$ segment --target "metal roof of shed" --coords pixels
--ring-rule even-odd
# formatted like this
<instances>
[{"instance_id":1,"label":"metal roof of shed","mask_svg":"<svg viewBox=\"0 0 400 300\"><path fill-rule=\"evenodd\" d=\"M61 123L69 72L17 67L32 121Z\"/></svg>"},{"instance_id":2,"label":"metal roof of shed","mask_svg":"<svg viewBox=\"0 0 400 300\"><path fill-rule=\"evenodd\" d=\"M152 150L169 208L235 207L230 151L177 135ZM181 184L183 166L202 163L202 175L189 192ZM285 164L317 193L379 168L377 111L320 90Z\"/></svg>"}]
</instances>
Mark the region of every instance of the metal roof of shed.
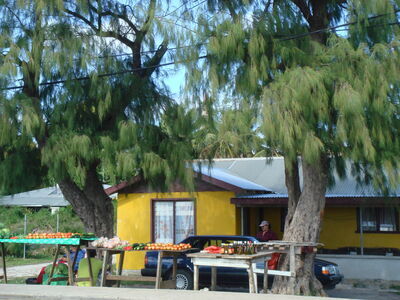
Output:
<instances>
[{"instance_id":1,"label":"metal roof of shed","mask_svg":"<svg viewBox=\"0 0 400 300\"><path fill-rule=\"evenodd\" d=\"M230 184L238 187L244 190L253 191L258 191L271 192L273 191L259 184L258 184L239 176L227 169L225 169L203 165L199 169L199 165L194 165L193 168L195 172L199 172L202 174L210 177Z\"/></svg>"},{"instance_id":2,"label":"metal roof of shed","mask_svg":"<svg viewBox=\"0 0 400 300\"><path fill-rule=\"evenodd\" d=\"M64 207L70 204L65 200L60 188L56 187L51 187L39 189L21 193L0 197L0 206L11 206L34 207Z\"/></svg>"},{"instance_id":3,"label":"metal roof of shed","mask_svg":"<svg viewBox=\"0 0 400 300\"><path fill-rule=\"evenodd\" d=\"M215 159L212 164L212 168L217 168L236 176L250 181L262 186L269 190L274 192L276 197L280 197L276 194L287 194L287 189L285 184L284 157L279 157L267 158L263 157L261 158L243 158L221 159ZM336 172L333 173L335 183L327 189L326 195L335 195L335 197L363 197L382 196L378 191L374 189L372 185L367 185L358 183L355 177L348 171L347 178L341 179ZM400 196L400 186L393 192L393 196ZM253 197L260 197L260 195L256 195ZM350 164L348 164L348 168L350 168Z\"/></svg>"},{"instance_id":4,"label":"metal roof of shed","mask_svg":"<svg viewBox=\"0 0 400 300\"><path fill-rule=\"evenodd\" d=\"M69 205L69 202L65 200L60 188L56 184L56 186L44 188L16 194L5 196L0 197L0 206L10 206L33 207L64 207ZM108 185L104 185L104 188L111 187Z\"/></svg>"}]
</instances>

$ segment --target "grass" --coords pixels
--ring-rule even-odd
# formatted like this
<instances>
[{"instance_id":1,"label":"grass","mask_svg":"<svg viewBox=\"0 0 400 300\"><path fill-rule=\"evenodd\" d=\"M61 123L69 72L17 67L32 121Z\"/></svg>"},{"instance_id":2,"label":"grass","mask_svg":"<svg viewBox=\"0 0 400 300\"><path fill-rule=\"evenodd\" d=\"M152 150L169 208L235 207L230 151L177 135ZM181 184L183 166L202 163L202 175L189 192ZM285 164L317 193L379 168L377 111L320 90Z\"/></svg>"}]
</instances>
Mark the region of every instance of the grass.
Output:
<instances>
[{"instance_id":1,"label":"grass","mask_svg":"<svg viewBox=\"0 0 400 300\"><path fill-rule=\"evenodd\" d=\"M45 262L51 263L53 258L49 256L50 257L31 258L24 258L26 259L15 257L6 257L6 264L7 268L9 267L27 265L34 264L47 263Z\"/></svg>"}]
</instances>

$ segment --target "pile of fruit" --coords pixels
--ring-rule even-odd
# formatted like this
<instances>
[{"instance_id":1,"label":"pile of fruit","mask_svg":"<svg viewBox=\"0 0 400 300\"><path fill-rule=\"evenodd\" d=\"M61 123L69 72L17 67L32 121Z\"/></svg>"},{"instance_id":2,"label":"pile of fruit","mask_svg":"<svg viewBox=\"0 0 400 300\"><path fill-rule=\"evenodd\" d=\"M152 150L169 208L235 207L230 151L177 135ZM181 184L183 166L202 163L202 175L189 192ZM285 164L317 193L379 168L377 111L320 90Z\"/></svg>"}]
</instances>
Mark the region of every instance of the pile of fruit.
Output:
<instances>
[{"instance_id":1,"label":"pile of fruit","mask_svg":"<svg viewBox=\"0 0 400 300\"><path fill-rule=\"evenodd\" d=\"M188 244L180 243L181 244L163 243L151 243L147 245L147 249L145 246L145 250L183 250L190 249L192 245Z\"/></svg>"},{"instance_id":2,"label":"pile of fruit","mask_svg":"<svg viewBox=\"0 0 400 300\"><path fill-rule=\"evenodd\" d=\"M202 252L217 254L221 254L225 252L224 251L223 248L216 246L210 246L206 248L204 248L204 250Z\"/></svg>"},{"instance_id":3,"label":"pile of fruit","mask_svg":"<svg viewBox=\"0 0 400 300\"><path fill-rule=\"evenodd\" d=\"M58 233L30 233L26 236L23 238L28 239L48 239L65 238L70 238L76 233L67 232L69 233L56 232Z\"/></svg>"},{"instance_id":4,"label":"pile of fruit","mask_svg":"<svg viewBox=\"0 0 400 300\"><path fill-rule=\"evenodd\" d=\"M176 251L190 249L192 245L182 243L178 244L168 243L135 243L131 245L123 248L123 249L128 251L131 250L171 250Z\"/></svg>"},{"instance_id":5,"label":"pile of fruit","mask_svg":"<svg viewBox=\"0 0 400 300\"><path fill-rule=\"evenodd\" d=\"M130 245L131 244L127 241L122 240L118 237L116 236L110 239L106 237L101 237L98 239L92 242L91 244L93 247L102 248L114 249L121 250Z\"/></svg>"},{"instance_id":6,"label":"pile of fruit","mask_svg":"<svg viewBox=\"0 0 400 300\"><path fill-rule=\"evenodd\" d=\"M35 233L30 233L27 235L22 235L14 236L10 237L11 235L8 236L12 239L49 239L68 238L95 238L95 235L92 233L76 233L66 232L68 233L60 232L55 233L41 232L33 232ZM1 235L1 230L0 233Z\"/></svg>"},{"instance_id":7,"label":"pile of fruit","mask_svg":"<svg viewBox=\"0 0 400 300\"><path fill-rule=\"evenodd\" d=\"M135 243L131 245L124 248L124 250L145 250L145 246L146 247L148 243Z\"/></svg>"}]
</instances>

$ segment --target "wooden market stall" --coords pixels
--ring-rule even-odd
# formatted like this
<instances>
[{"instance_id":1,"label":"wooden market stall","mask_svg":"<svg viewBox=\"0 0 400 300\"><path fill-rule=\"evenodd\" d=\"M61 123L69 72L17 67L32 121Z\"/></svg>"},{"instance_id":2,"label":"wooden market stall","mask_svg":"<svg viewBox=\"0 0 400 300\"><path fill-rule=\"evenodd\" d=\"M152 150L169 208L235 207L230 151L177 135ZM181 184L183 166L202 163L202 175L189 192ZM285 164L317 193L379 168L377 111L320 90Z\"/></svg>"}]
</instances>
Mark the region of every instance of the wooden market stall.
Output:
<instances>
[{"instance_id":1,"label":"wooden market stall","mask_svg":"<svg viewBox=\"0 0 400 300\"><path fill-rule=\"evenodd\" d=\"M247 269L249 281L249 293L257 293L256 284L256 280L254 275L254 271L256 263L262 262L264 266L264 286L267 286L266 281L267 283L268 268L267 264L273 252L264 251L256 254L223 254L201 253L194 253L186 255L191 258L194 266L194 290L199 290L199 266L211 266L211 290L215 290L216 286L217 271L216 267L225 267L242 268Z\"/></svg>"},{"instance_id":2,"label":"wooden market stall","mask_svg":"<svg viewBox=\"0 0 400 300\"><path fill-rule=\"evenodd\" d=\"M158 253L157 268L155 282L155 289L160 289L162 281L162 264L163 258L168 257L173 257L173 263L172 278L171 285L175 286L175 280L177 272L177 260L178 256L189 251L197 250L195 248L191 248L183 250L159 250L155 249L151 250L127 250L119 249L97 248L88 248L88 250L95 250L103 252L103 266L101 276L101 286L105 286L107 280L112 280L117 281L117 286L120 287L120 281L137 281L139 277L130 275L122 275L122 267L124 262L125 252L144 251L157 251ZM118 264L117 273L116 275L107 274L106 271L108 262L111 255L120 255Z\"/></svg>"},{"instance_id":3,"label":"wooden market stall","mask_svg":"<svg viewBox=\"0 0 400 300\"><path fill-rule=\"evenodd\" d=\"M216 267L227 267L242 268L247 269L249 281L249 293L257 293L257 274L263 274L264 292L266 292L268 275L283 276L288 276L292 281L296 276L296 256L305 253L316 253L317 248L324 245L319 243L303 242L272 241L256 244L257 253L253 254L226 254L196 253L186 255L191 258L194 266L194 289L199 290L199 266L207 266L211 267L211 290L215 290L216 285L217 271ZM274 253L278 253L288 255L289 259L289 270L268 270L268 261ZM257 268L256 264L262 262L264 268Z\"/></svg>"},{"instance_id":4,"label":"wooden market stall","mask_svg":"<svg viewBox=\"0 0 400 300\"><path fill-rule=\"evenodd\" d=\"M49 284L53 281L68 280L69 285L74 285L75 280L73 270L76 263L77 255L75 255L73 260L71 260L70 251L70 246L76 246L78 254L80 247L89 245L87 244L97 238L45 238L43 239L0 239L0 246L2 254L3 276L2 276L5 283L7 283L6 256L5 243L22 244L52 245L57 246L53 261L48 283ZM57 264L57 261L60 254L61 247L66 247L67 262L68 270L68 277L62 278L53 278L54 271ZM90 259L89 262L90 265Z\"/></svg>"}]
</instances>

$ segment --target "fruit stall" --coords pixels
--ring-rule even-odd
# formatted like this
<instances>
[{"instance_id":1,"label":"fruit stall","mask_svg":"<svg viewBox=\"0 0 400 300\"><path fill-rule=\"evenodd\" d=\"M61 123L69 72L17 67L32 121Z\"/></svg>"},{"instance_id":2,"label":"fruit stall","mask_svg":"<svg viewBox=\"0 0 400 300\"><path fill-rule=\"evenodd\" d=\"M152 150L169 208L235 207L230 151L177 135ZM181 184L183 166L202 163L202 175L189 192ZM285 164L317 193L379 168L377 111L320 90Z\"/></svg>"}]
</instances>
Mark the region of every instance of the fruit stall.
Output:
<instances>
[{"instance_id":1,"label":"fruit stall","mask_svg":"<svg viewBox=\"0 0 400 300\"><path fill-rule=\"evenodd\" d=\"M72 262L70 255L70 246L76 246L78 252L82 246L87 246L92 241L97 239L93 234L71 233L64 233L60 232L56 233L31 233L27 235L12 236L9 232L6 234L2 234L0 241L0 245L2 257L2 262L4 275L2 276L5 283L7 283L6 260L5 261L6 254L5 243L24 244L54 245L57 247L54 257L48 283L49 284L53 281L65 280L67 279L70 285L74 284L73 268L76 263L76 254ZM68 271L68 278L53 278L54 270L57 264L57 261L61 251L61 247L65 247L67 251L66 251Z\"/></svg>"},{"instance_id":2,"label":"fruit stall","mask_svg":"<svg viewBox=\"0 0 400 300\"><path fill-rule=\"evenodd\" d=\"M295 266L296 261L295 256L306 253L315 253L318 247L324 245L319 243L305 242L270 241L270 242L253 243L249 242L240 242L229 244L222 244L221 247L215 246L210 246L197 253L188 254L187 257L190 257L194 266L194 290L199 290L199 266L207 266L211 267L211 290L215 290L217 274L217 267L225 267L244 268L248 271L249 289L249 293L257 293L257 273L263 274L263 278L264 292L266 292L268 274L272 275L287 276L292 279L296 277ZM276 261L277 262L280 254L284 254L288 255L289 261L289 271L276 270L276 266L269 271L269 263ZM264 268L257 268L256 263L262 263Z\"/></svg>"},{"instance_id":3,"label":"fruit stall","mask_svg":"<svg viewBox=\"0 0 400 300\"><path fill-rule=\"evenodd\" d=\"M117 281L117 286L120 287L120 281L135 281L139 280L136 276L122 275L122 268L124 261L125 253L132 251L158 251L157 271L156 273L155 288L157 289L161 288L161 284L162 280L161 276L162 266L162 261L164 257L173 257L173 265L172 278L176 278L177 266L177 258L181 253L185 253L190 250L191 251L196 250L191 247L191 244L153 243L134 243L132 244L127 241L123 241L116 237L109 239L102 237L92 243L87 249L100 251L103 255L103 264L101 278L101 286L105 286L107 280ZM118 267L115 275L107 274L106 272L108 263L111 256L117 254L119 255ZM174 285L174 279L170 284Z\"/></svg>"}]
</instances>

